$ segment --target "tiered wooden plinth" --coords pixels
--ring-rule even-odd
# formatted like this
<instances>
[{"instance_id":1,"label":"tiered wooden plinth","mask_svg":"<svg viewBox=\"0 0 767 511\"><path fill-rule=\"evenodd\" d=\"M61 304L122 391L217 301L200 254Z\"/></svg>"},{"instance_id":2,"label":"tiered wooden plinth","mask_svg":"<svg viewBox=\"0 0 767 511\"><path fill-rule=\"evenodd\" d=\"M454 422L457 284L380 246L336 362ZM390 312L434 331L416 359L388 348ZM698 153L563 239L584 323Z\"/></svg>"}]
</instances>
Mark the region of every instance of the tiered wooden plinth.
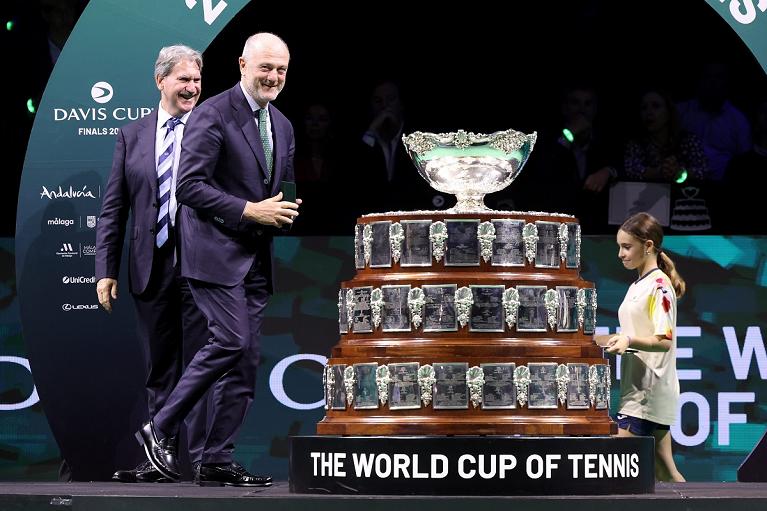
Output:
<instances>
[{"instance_id":1,"label":"tiered wooden plinth","mask_svg":"<svg viewBox=\"0 0 767 511\"><path fill-rule=\"evenodd\" d=\"M332 350L327 366L375 363L380 366L393 363L416 362L420 365L456 362L467 363L469 367L490 363L514 363L518 366L535 363L606 365L601 349L593 343L593 334L584 334L582 325L574 332L560 332L548 325L545 332L519 332L512 326L501 332L471 332L468 325L451 332L425 332L414 326L407 332L383 332L380 327L365 333L349 331ZM356 409L351 402L342 409L328 409L324 418L317 424L317 434L324 435L573 435L581 436L614 434L618 431L608 415L608 407L596 408L593 402L586 408L574 409L557 400L557 408L535 409L519 403L512 409L485 409L470 402L467 409L435 409L429 404L416 409L393 410L380 402L377 409ZM497 267L480 257L479 266L446 266L444 258L438 262L433 258L429 267L403 267L393 260L390 268L359 268L353 280L342 283L342 291L365 286L408 285L415 287L431 284L456 284L458 288L474 285L535 286L593 288L593 284L580 279L578 267L568 269L563 261L558 268L538 268L526 258L524 267ZM577 223L574 217L520 213L465 214L453 215L436 212L432 214L383 215L361 217L358 224L388 221L417 220L445 221L452 219L477 219L481 222L503 219L523 220L526 224L538 222Z\"/></svg>"}]
</instances>

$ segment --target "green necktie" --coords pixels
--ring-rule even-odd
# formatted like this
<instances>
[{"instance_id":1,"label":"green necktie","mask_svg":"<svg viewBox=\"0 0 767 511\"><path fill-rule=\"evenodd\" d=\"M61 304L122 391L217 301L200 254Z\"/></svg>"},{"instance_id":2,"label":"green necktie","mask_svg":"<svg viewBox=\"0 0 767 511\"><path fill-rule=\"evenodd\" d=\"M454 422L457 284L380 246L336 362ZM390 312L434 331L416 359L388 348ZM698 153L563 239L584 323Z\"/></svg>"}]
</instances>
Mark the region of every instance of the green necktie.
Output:
<instances>
[{"instance_id":1,"label":"green necktie","mask_svg":"<svg viewBox=\"0 0 767 511\"><path fill-rule=\"evenodd\" d=\"M267 114L266 109L260 109L257 111L258 117L258 122L261 140L267 165L266 172L267 176L266 183L270 182L273 168L272 149L267 130Z\"/></svg>"}]
</instances>

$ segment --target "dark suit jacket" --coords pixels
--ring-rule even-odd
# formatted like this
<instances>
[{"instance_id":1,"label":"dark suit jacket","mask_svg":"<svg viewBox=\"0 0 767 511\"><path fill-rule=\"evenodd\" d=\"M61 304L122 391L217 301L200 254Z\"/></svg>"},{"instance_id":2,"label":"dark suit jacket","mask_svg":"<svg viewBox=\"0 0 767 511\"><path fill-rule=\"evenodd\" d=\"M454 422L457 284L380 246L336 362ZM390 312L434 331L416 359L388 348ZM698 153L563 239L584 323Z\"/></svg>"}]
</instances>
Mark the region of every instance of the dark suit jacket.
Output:
<instances>
[{"instance_id":1,"label":"dark suit jacket","mask_svg":"<svg viewBox=\"0 0 767 511\"><path fill-rule=\"evenodd\" d=\"M238 83L232 88L207 100L196 109L185 130L180 162L176 197L183 206L179 214L179 225L182 274L186 277L218 285L231 286L241 282L255 260L259 257L271 288L271 247L273 230L241 219L247 201L260 202L279 193L281 181L294 181L293 161L295 149L293 127L284 115L270 104L269 111L272 124L274 164L273 177L268 185L264 183L266 163L258 129L249 105Z\"/></svg>"},{"instance_id":2,"label":"dark suit jacket","mask_svg":"<svg viewBox=\"0 0 767 511\"><path fill-rule=\"evenodd\" d=\"M117 139L110 176L103 199L96 239L95 275L97 280L106 277L117 279L129 212L133 211L130 231L129 266L130 292L140 294L146 289L150 278L154 251L155 235L154 231L157 219L157 179L155 159L157 112L150 114L121 128Z\"/></svg>"}]
</instances>

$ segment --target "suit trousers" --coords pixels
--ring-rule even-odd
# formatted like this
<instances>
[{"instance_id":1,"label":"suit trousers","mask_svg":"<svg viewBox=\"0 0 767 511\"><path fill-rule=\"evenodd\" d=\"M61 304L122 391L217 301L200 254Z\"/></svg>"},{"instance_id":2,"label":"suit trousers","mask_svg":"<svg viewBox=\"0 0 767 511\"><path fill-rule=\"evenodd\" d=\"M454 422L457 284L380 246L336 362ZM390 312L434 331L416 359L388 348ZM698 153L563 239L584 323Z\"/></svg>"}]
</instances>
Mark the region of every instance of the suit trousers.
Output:
<instances>
[{"instance_id":1,"label":"suit trousers","mask_svg":"<svg viewBox=\"0 0 767 511\"><path fill-rule=\"evenodd\" d=\"M146 384L149 417L153 419L158 410L162 409L181 376L183 368L190 363L196 353L206 342L209 336L206 319L195 303L186 278L182 277L178 264L174 264L175 237L171 235L162 248L154 248L152 268L148 287L143 293L133 296L137 314L137 328L148 365ZM206 402L203 398L191 411L185 420L190 460L196 462L200 461L208 428Z\"/></svg>"},{"instance_id":2,"label":"suit trousers","mask_svg":"<svg viewBox=\"0 0 767 511\"><path fill-rule=\"evenodd\" d=\"M185 370L179 382L164 406L155 416L154 425L161 435L175 435L182 421L209 389L211 393L209 417L209 428L202 458L202 463L228 463L233 461L234 442L254 397L256 373L260 358L260 336L264 310L269 297L267 277L260 263L257 256L242 282L230 287L189 279L190 289L197 305L207 319L210 338L207 344L199 350Z\"/></svg>"}]
</instances>

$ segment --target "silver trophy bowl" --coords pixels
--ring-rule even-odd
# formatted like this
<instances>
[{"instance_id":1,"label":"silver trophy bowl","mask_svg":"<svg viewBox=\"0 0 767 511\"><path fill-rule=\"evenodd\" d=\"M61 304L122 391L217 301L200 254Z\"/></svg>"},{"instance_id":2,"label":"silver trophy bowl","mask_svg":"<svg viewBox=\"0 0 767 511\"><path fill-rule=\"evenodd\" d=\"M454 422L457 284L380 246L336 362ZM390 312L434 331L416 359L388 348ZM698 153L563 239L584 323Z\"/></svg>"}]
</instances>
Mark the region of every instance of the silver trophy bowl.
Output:
<instances>
[{"instance_id":1,"label":"silver trophy bowl","mask_svg":"<svg viewBox=\"0 0 767 511\"><path fill-rule=\"evenodd\" d=\"M438 134L418 132L403 136L403 142L408 153L422 177L435 189L441 192L456 195L458 204L447 211L456 213L490 211L484 204L484 195L505 189L519 174L530 154L537 138L537 133L526 134L510 129L489 134L477 134L460 130L454 133L446 133Z\"/></svg>"}]
</instances>

